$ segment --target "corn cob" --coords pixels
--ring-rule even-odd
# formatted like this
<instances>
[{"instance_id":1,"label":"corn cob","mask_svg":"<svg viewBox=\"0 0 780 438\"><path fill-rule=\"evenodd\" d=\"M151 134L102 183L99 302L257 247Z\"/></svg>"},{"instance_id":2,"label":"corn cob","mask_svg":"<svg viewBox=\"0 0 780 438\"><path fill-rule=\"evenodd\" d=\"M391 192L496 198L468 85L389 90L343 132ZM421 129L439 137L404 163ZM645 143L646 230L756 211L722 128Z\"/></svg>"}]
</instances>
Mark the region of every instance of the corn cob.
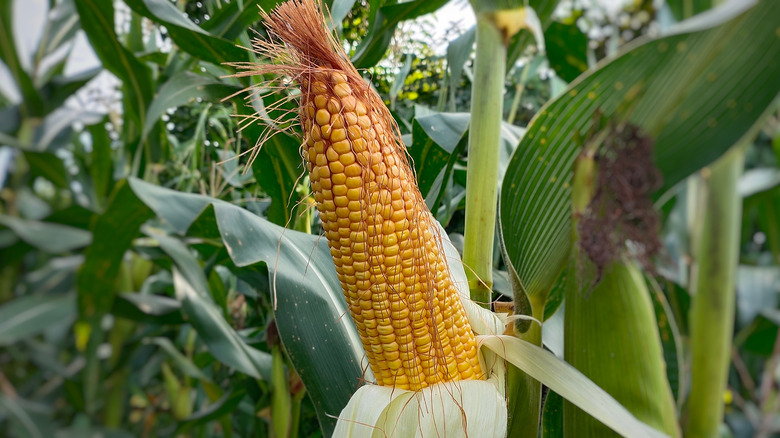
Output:
<instances>
[{"instance_id":1,"label":"corn cob","mask_svg":"<svg viewBox=\"0 0 780 438\"><path fill-rule=\"evenodd\" d=\"M263 17L270 35L283 43L254 40L255 51L278 62L259 65L237 64L243 76L271 73L286 75L300 84L300 121L304 139L301 149L310 176L311 186L338 276L352 317L359 333L371 368L379 384L415 391L440 382L482 378L475 339L457 290L451 279L438 228L420 193L396 124L379 96L363 79L349 61L340 44L327 30L323 15L312 0L290 0Z\"/></svg>"}]
</instances>

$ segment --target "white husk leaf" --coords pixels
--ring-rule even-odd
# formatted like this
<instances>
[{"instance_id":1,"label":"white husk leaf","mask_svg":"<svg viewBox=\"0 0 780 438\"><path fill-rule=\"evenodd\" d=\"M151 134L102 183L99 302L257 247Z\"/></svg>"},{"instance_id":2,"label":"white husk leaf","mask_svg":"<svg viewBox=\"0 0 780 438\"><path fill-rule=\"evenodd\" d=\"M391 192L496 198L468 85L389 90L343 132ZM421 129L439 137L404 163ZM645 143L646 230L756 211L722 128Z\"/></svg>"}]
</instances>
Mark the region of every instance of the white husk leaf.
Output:
<instances>
[{"instance_id":1,"label":"white husk leaf","mask_svg":"<svg viewBox=\"0 0 780 438\"><path fill-rule=\"evenodd\" d=\"M505 437L507 418L506 402L496 388L494 381L468 380L436 384L416 392L373 385L367 385L359 388L341 413L333 437L377 438L392 437L455 437Z\"/></svg>"}]
</instances>

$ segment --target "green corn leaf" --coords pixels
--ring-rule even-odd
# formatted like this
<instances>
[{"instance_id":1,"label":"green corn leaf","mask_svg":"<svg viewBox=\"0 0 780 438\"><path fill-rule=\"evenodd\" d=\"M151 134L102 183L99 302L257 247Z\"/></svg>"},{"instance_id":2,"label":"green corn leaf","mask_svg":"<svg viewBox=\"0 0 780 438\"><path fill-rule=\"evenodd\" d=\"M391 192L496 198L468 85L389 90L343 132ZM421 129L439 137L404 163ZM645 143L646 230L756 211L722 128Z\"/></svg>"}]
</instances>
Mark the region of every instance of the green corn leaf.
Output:
<instances>
[{"instance_id":1,"label":"green corn leaf","mask_svg":"<svg viewBox=\"0 0 780 438\"><path fill-rule=\"evenodd\" d=\"M23 150L24 157L30 167L31 176L36 177L40 176L45 178L61 188L68 188L68 176L62 160L51 152L40 152L28 150Z\"/></svg>"},{"instance_id":2,"label":"green corn leaf","mask_svg":"<svg viewBox=\"0 0 780 438\"><path fill-rule=\"evenodd\" d=\"M270 10L280 1L274 0L244 0L242 1L235 1L228 3L223 2L220 9L214 13L210 20L203 22L201 27L213 35L231 41L237 38L246 30L248 26L260 19L259 10L258 6L265 10Z\"/></svg>"},{"instance_id":3,"label":"green corn leaf","mask_svg":"<svg viewBox=\"0 0 780 438\"><path fill-rule=\"evenodd\" d=\"M162 248L176 263L173 273L174 286L177 297L182 303L182 311L208 347L210 353L220 361L233 368L257 379L269 380L271 376L271 356L246 344L224 318L221 311L211 298L202 269L184 245L175 239L167 236L155 236Z\"/></svg>"},{"instance_id":4,"label":"green corn leaf","mask_svg":"<svg viewBox=\"0 0 780 438\"><path fill-rule=\"evenodd\" d=\"M92 236L90 232L85 230L64 225L54 223L26 220L10 216L0 215L0 224L6 226L11 229L24 241L33 246L46 252L55 254L69 251L87 246L92 240Z\"/></svg>"},{"instance_id":5,"label":"green corn leaf","mask_svg":"<svg viewBox=\"0 0 780 438\"><path fill-rule=\"evenodd\" d=\"M79 301L79 310L81 318L88 318L105 313L112 307L116 292L115 284L123 257L131 242L139 233L140 226L152 215L150 209L140 203L125 181L119 181L108 203L106 211L96 219L91 229L93 237L92 243L87 249L85 254L86 258L78 273L77 282Z\"/></svg>"},{"instance_id":6,"label":"green corn leaf","mask_svg":"<svg viewBox=\"0 0 780 438\"><path fill-rule=\"evenodd\" d=\"M0 346L8 346L16 342L41 333L54 327L63 327L68 326L76 319L76 302L74 293L53 296L37 294L27 295L20 297L0 306Z\"/></svg>"},{"instance_id":7,"label":"green corn leaf","mask_svg":"<svg viewBox=\"0 0 780 438\"><path fill-rule=\"evenodd\" d=\"M551 67L556 71L557 75L569 83L588 69L587 57L588 37L580 31L576 24L565 24L554 22L548 26L544 33L547 54Z\"/></svg>"},{"instance_id":8,"label":"green corn leaf","mask_svg":"<svg viewBox=\"0 0 780 438\"><path fill-rule=\"evenodd\" d=\"M249 61L248 51L240 48L231 42L211 34L195 24L186 17L168 0L126 0L125 3L135 12L160 24L165 25L171 37L182 50L200 59L217 65L227 62Z\"/></svg>"},{"instance_id":9,"label":"green corn leaf","mask_svg":"<svg viewBox=\"0 0 780 438\"><path fill-rule=\"evenodd\" d=\"M97 0L75 0L82 26L104 67L120 78L127 89L126 97L130 104L131 118L140 126L146 118L146 109L153 96L153 86L151 70L137 59L131 52L120 43L114 29L114 13L113 2Z\"/></svg>"},{"instance_id":10,"label":"green corn leaf","mask_svg":"<svg viewBox=\"0 0 780 438\"><path fill-rule=\"evenodd\" d=\"M0 58L8 67L23 98L22 107L22 113L27 117L43 115L43 102L38 92L35 88L32 80L29 74L23 69L19 60L14 39L11 21L13 0L0 0Z\"/></svg>"},{"instance_id":11,"label":"green corn leaf","mask_svg":"<svg viewBox=\"0 0 780 438\"><path fill-rule=\"evenodd\" d=\"M143 127L143 139L147 136L160 117L170 108L184 105L197 98L209 101L217 102L226 97L236 92L239 88L206 77L189 72L182 72L173 76L162 85L149 107Z\"/></svg>"}]
</instances>

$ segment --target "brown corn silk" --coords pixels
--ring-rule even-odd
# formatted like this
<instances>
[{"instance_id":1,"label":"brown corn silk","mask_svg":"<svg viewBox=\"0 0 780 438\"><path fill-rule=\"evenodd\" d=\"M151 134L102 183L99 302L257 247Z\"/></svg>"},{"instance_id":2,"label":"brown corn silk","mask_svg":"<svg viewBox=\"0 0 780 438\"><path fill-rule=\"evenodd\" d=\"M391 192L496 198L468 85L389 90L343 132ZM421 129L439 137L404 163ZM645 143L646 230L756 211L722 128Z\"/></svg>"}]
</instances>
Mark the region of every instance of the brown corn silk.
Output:
<instances>
[{"instance_id":1,"label":"brown corn silk","mask_svg":"<svg viewBox=\"0 0 780 438\"><path fill-rule=\"evenodd\" d=\"M256 39L253 45L258 54L274 61L267 64L236 64L243 76L271 73L285 77L277 88L289 87L293 80L300 85L299 108L304 140L301 148L310 176L311 186L330 249L349 309L362 341L370 366L380 385L416 390L441 382L482 378L475 339L456 288L452 282L439 231L420 193L396 124L380 97L363 79L348 59L341 45L328 30L322 12L312 0L291 0L262 15L272 41ZM275 89L266 82L262 88Z\"/></svg>"}]
</instances>

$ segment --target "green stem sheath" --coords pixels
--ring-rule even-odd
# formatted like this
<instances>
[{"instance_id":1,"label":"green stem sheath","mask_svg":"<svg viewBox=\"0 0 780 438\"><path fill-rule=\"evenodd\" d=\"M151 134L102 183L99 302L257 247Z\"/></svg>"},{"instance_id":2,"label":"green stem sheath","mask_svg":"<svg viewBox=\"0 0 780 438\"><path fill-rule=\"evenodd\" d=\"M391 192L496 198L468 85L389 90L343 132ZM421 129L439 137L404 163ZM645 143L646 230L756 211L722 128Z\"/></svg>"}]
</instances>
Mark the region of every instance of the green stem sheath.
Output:
<instances>
[{"instance_id":1,"label":"green stem sheath","mask_svg":"<svg viewBox=\"0 0 780 438\"><path fill-rule=\"evenodd\" d=\"M507 436L521 438L536 438L538 434L539 419L541 412L541 383L511 364L507 368L507 397L509 408L508 415ZM530 321L525 332L519 333L515 328L515 335L519 338L538 346L542 347L542 328L536 321ZM530 301L531 316L540 322L544 319L544 306L546 299Z\"/></svg>"},{"instance_id":2,"label":"green stem sheath","mask_svg":"<svg viewBox=\"0 0 780 438\"><path fill-rule=\"evenodd\" d=\"M692 385L688 403L686 437L716 437L725 412L723 396L726 386L731 354L731 346L734 324L735 300L735 281L739 252L742 201L737 191L737 182L744 165L744 148L738 147L728 153L708 169L702 172L703 183L705 188L700 234L696 248L697 263L692 278L695 284L691 288L695 293L690 313L692 362Z\"/></svg>"},{"instance_id":3,"label":"green stem sheath","mask_svg":"<svg viewBox=\"0 0 780 438\"><path fill-rule=\"evenodd\" d=\"M477 21L476 54L469 141L463 262L468 267L467 272L472 300L489 309L491 300L493 251L498 188L497 182L506 57L506 51L501 33L494 23L490 14L479 14Z\"/></svg>"}]
</instances>

